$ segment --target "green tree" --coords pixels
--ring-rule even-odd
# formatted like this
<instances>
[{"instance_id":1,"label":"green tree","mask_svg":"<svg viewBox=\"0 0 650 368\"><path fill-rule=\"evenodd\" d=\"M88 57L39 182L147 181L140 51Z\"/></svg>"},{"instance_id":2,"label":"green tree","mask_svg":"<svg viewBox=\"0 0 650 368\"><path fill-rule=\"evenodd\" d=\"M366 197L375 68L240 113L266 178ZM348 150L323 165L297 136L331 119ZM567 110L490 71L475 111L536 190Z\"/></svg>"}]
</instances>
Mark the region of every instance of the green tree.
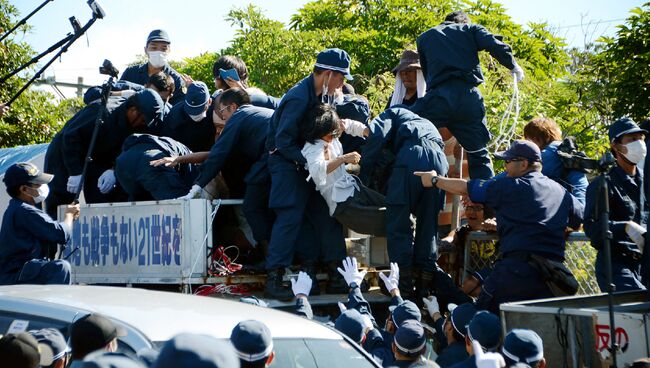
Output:
<instances>
[{"instance_id":1,"label":"green tree","mask_svg":"<svg viewBox=\"0 0 650 368\"><path fill-rule=\"evenodd\" d=\"M20 145L48 142L63 125L80 107L82 103L80 99L73 99L57 104L51 94L41 91L27 89L11 106L11 110L0 119L0 147L9 147ZM0 75L4 76L24 63L34 56L35 52L25 42L15 42L19 37L14 38L10 36L0 44ZM13 27L19 14L16 8L6 0L0 0L0 33ZM26 81L25 77L15 76L6 81L0 90L0 102L8 101L11 97ZM29 26L22 26L15 32L29 32Z\"/></svg>"},{"instance_id":2,"label":"green tree","mask_svg":"<svg viewBox=\"0 0 650 368\"><path fill-rule=\"evenodd\" d=\"M607 102L611 103L609 109L613 118L629 115L637 121L650 116L650 52L650 1L639 7L633 8L630 15L623 24L618 26L616 37L600 38L598 47L603 51L597 53L591 58L589 72L597 77L591 79L591 86L605 96Z\"/></svg>"}]
</instances>

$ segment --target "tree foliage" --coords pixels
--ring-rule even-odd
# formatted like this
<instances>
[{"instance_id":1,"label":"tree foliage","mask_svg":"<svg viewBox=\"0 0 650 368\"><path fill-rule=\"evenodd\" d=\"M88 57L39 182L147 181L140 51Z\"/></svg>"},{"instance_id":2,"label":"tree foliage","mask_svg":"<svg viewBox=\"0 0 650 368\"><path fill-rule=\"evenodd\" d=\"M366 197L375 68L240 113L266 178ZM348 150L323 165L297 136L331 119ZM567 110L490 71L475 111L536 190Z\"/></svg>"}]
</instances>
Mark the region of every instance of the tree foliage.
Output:
<instances>
[{"instance_id":1,"label":"tree foliage","mask_svg":"<svg viewBox=\"0 0 650 368\"><path fill-rule=\"evenodd\" d=\"M616 37L601 38L598 45L600 52L595 53L591 59L589 72L597 78L591 80L592 87L600 92L611 105L609 107L612 118L624 116L630 116L637 121L650 116L650 53L650 1L639 7L633 8L624 24L618 26Z\"/></svg>"},{"instance_id":2,"label":"tree foliage","mask_svg":"<svg viewBox=\"0 0 650 368\"><path fill-rule=\"evenodd\" d=\"M71 99L58 104L54 100L53 96L46 92L28 89L11 105L11 109L0 120L0 147L9 147L20 145L48 142L62 126L81 106L81 99ZM3 76L15 69L32 58L36 54L26 43L14 41L21 38L10 36L0 44L0 75ZM19 16L17 9L6 0L0 0L0 32L4 32L14 26L15 20ZM0 90L0 102L8 101L21 87L26 81L26 77L14 76L5 82ZM28 32L30 27L22 26L16 32Z\"/></svg>"}]
</instances>

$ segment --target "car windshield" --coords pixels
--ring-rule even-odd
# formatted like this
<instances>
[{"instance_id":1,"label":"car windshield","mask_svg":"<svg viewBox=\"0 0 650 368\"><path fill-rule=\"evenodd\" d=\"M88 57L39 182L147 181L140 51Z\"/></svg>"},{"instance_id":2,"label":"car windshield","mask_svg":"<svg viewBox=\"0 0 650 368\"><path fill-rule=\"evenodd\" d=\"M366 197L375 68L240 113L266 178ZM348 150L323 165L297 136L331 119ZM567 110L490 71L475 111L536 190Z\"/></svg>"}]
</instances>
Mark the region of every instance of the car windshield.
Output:
<instances>
[{"instance_id":1,"label":"car windshield","mask_svg":"<svg viewBox=\"0 0 650 368\"><path fill-rule=\"evenodd\" d=\"M339 367L354 368L370 368L375 367L371 362L354 347L344 340L316 339L297 339L274 339L274 350L276 355L270 367L305 368ZM164 341L154 343L159 350L164 345Z\"/></svg>"}]
</instances>

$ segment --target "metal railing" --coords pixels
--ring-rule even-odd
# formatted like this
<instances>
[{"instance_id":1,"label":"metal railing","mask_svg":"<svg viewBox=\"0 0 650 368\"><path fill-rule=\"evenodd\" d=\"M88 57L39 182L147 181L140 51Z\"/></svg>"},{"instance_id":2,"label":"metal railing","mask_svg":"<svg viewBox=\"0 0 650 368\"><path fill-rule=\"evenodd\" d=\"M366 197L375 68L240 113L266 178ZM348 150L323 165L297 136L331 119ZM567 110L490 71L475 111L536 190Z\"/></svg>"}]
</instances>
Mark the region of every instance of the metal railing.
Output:
<instances>
[{"instance_id":1,"label":"metal railing","mask_svg":"<svg viewBox=\"0 0 650 368\"><path fill-rule=\"evenodd\" d=\"M590 241L583 232L573 232L567 237L565 255L565 264L573 273L579 284L578 295L587 295L601 293L596 281L594 266L597 252L589 243ZM495 233L489 233L479 231L469 233L466 239L464 250L463 272L467 269L476 270L487 268L491 268L498 255L496 244L498 237ZM462 272L463 277L467 274Z\"/></svg>"}]
</instances>

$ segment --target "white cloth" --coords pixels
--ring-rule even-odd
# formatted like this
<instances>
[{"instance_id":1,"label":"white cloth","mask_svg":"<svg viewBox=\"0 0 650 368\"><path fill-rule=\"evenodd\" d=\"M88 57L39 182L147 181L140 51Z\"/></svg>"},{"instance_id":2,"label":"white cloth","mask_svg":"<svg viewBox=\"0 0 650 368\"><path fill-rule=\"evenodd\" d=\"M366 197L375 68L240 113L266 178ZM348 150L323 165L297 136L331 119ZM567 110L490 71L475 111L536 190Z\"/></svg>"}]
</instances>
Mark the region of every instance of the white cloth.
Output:
<instances>
[{"instance_id":1,"label":"white cloth","mask_svg":"<svg viewBox=\"0 0 650 368\"><path fill-rule=\"evenodd\" d=\"M343 202L353 195L355 190L359 189L358 185L354 177L345 170L345 165L341 165L327 175L327 161L324 154L325 147L328 146L329 159L332 160L342 155L343 153L342 145L338 139L334 139L329 143L320 139L314 143L306 142L301 152L307 162L305 166L309 173L307 180L312 179L317 189L321 194L325 200L329 208L330 217L334 212L338 203ZM346 132L359 129L351 126L356 124L347 124L346 128Z\"/></svg>"},{"instance_id":2,"label":"white cloth","mask_svg":"<svg viewBox=\"0 0 650 368\"><path fill-rule=\"evenodd\" d=\"M396 78L395 87L390 103L389 107L393 107L395 105L402 104L406 93L406 89L400 77L399 73L397 73ZM422 97L426 94L426 81L420 68L417 71L417 92L416 92L418 99Z\"/></svg>"}]
</instances>

